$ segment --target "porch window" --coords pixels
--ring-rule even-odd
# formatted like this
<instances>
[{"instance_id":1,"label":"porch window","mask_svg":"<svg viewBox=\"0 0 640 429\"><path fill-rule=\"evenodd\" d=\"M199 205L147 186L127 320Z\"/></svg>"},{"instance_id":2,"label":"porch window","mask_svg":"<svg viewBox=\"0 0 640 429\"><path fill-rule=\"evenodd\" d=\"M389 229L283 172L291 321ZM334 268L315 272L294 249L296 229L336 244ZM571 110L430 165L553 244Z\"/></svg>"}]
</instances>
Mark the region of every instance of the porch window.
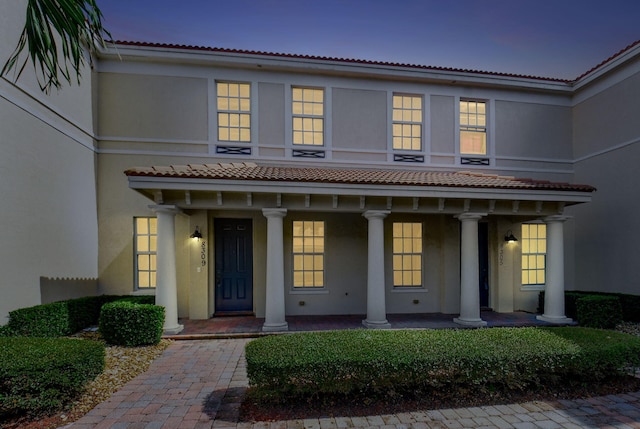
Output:
<instances>
[{"instance_id":1,"label":"porch window","mask_svg":"<svg viewBox=\"0 0 640 429\"><path fill-rule=\"evenodd\" d=\"M546 242L547 238L546 224L531 223L522 225L522 285L530 286L535 285L544 285L546 281Z\"/></svg>"},{"instance_id":2,"label":"porch window","mask_svg":"<svg viewBox=\"0 0 640 429\"><path fill-rule=\"evenodd\" d=\"M393 150L405 150L420 151L422 147L422 97L409 95L393 95L393 112L392 114Z\"/></svg>"},{"instance_id":3,"label":"porch window","mask_svg":"<svg viewBox=\"0 0 640 429\"><path fill-rule=\"evenodd\" d=\"M422 223L406 222L393 222L393 283L394 287L418 287L422 285L422 266L423 256L422 227Z\"/></svg>"},{"instance_id":4,"label":"porch window","mask_svg":"<svg viewBox=\"0 0 640 429\"><path fill-rule=\"evenodd\" d=\"M482 101L460 100L459 111L460 139L460 153L464 155L487 155L487 124L486 103Z\"/></svg>"},{"instance_id":5,"label":"porch window","mask_svg":"<svg viewBox=\"0 0 640 429\"><path fill-rule=\"evenodd\" d=\"M135 285L136 289L156 288L156 263L157 241L157 219L154 217L136 217L134 221L135 275Z\"/></svg>"},{"instance_id":6,"label":"porch window","mask_svg":"<svg viewBox=\"0 0 640 429\"><path fill-rule=\"evenodd\" d=\"M324 221L293 221L293 284L294 288L319 288L324 287L324 263L325 241L325 226Z\"/></svg>"},{"instance_id":7,"label":"porch window","mask_svg":"<svg viewBox=\"0 0 640 429\"><path fill-rule=\"evenodd\" d=\"M294 145L301 145L324 146L324 90L322 89L293 87L292 90L292 109L293 121L292 125Z\"/></svg>"},{"instance_id":8,"label":"porch window","mask_svg":"<svg viewBox=\"0 0 640 429\"><path fill-rule=\"evenodd\" d=\"M218 141L250 142L251 138L250 113L250 84L246 83L237 83L217 82L217 89L218 130Z\"/></svg>"}]
</instances>

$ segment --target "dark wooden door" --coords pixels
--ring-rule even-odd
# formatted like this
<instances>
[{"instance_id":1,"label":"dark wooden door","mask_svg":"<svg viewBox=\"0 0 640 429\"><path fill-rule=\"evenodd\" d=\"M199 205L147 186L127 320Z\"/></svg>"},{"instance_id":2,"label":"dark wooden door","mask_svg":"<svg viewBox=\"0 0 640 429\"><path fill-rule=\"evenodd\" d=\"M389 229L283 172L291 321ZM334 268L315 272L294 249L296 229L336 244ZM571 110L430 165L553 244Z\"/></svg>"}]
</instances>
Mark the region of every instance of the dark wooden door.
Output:
<instances>
[{"instance_id":1,"label":"dark wooden door","mask_svg":"<svg viewBox=\"0 0 640 429\"><path fill-rule=\"evenodd\" d=\"M252 219L214 219L215 243L215 313L234 312L251 312L253 308L253 296L252 245Z\"/></svg>"},{"instance_id":2,"label":"dark wooden door","mask_svg":"<svg viewBox=\"0 0 640 429\"><path fill-rule=\"evenodd\" d=\"M478 245L479 267L479 281L480 303L480 307L489 307L489 261L488 224L486 223L478 223Z\"/></svg>"}]
</instances>

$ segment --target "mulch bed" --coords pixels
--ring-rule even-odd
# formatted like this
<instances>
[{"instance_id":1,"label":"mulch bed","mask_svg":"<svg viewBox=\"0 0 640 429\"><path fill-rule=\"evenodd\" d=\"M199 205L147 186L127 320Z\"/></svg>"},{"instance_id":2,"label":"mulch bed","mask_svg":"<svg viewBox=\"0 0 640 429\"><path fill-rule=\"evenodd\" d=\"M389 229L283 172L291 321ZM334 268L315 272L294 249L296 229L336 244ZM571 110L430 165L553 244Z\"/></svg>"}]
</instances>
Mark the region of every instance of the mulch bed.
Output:
<instances>
[{"instance_id":1,"label":"mulch bed","mask_svg":"<svg viewBox=\"0 0 640 429\"><path fill-rule=\"evenodd\" d=\"M540 401L553 401L561 399L577 399L640 391L640 379L630 376L614 378L596 383L572 383L520 391L501 389L491 389L476 387L471 388L443 389L438 391L398 393L392 392L385 396L373 399L369 396L350 397L346 396L327 398L297 398L279 403L261 403L252 397L253 391L249 389L240 410L240 422L289 420L311 418L334 417L349 417L391 414L414 411L468 407Z\"/></svg>"}]
</instances>

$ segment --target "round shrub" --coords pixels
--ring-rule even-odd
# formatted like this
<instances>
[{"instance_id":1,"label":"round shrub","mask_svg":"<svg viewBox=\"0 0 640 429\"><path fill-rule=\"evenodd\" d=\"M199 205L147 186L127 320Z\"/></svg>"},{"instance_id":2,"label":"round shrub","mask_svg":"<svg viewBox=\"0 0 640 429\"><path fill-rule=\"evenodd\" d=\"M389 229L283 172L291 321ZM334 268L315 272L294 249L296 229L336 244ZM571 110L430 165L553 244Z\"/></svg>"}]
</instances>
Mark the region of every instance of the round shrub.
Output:
<instances>
[{"instance_id":1,"label":"round shrub","mask_svg":"<svg viewBox=\"0 0 640 429\"><path fill-rule=\"evenodd\" d=\"M110 303L103 305L101 309L99 321L99 330L105 340L110 344L116 345L131 346L154 345L159 343L162 335L164 320L164 307L147 304L139 304L125 300Z\"/></svg>"}]
</instances>

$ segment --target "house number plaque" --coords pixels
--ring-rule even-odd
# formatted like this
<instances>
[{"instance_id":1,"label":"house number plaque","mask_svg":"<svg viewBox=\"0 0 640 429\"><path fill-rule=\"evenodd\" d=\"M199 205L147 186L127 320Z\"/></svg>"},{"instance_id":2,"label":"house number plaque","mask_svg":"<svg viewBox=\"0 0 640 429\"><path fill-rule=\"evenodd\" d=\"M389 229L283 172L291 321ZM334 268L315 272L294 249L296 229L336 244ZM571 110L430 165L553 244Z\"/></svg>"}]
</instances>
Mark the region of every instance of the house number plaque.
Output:
<instances>
[{"instance_id":1,"label":"house number plaque","mask_svg":"<svg viewBox=\"0 0 640 429\"><path fill-rule=\"evenodd\" d=\"M202 266L206 266L206 242L203 240L202 239L201 246L201 264Z\"/></svg>"}]
</instances>

